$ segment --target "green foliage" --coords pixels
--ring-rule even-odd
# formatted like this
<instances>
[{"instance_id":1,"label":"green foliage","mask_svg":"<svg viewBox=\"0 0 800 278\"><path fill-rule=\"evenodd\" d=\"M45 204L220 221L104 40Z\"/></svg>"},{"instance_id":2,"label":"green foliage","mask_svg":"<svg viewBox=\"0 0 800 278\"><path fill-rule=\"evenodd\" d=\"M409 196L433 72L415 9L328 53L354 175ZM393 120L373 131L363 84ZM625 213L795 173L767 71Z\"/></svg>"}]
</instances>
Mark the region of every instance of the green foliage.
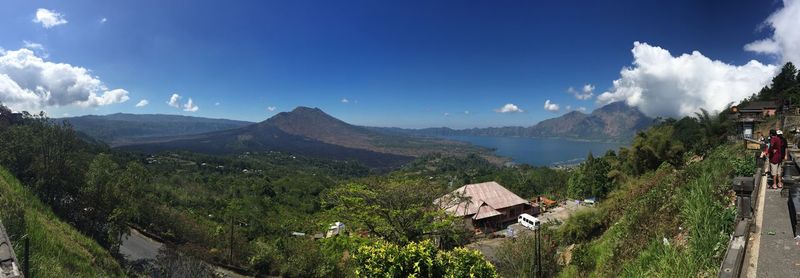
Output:
<instances>
[{"instance_id":1,"label":"green foliage","mask_svg":"<svg viewBox=\"0 0 800 278\"><path fill-rule=\"evenodd\" d=\"M626 152L630 168L634 174L638 175L657 168L665 162L675 166L683 165L682 156L685 149L683 145L680 141L674 139L674 126L667 124L653 127L644 132L640 132L634 139L630 152Z\"/></svg>"},{"instance_id":2,"label":"green foliage","mask_svg":"<svg viewBox=\"0 0 800 278\"><path fill-rule=\"evenodd\" d=\"M493 265L486 261L478 251L461 248L457 248L451 251L438 251L430 241L414 242L401 246L385 242L380 241L362 246L354 253L352 258L357 266L355 273L357 277L498 277Z\"/></svg>"},{"instance_id":3,"label":"green foliage","mask_svg":"<svg viewBox=\"0 0 800 278\"><path fill-rule=\"evenodd\" d=\"M702 161L687 165L681 169L675 169L667 163L653 172L649 172L639 177L629 179L615 191L593 212L584 212L595 216L586 216L576 213L558 231L563 244L577 243L572 252L572 261L563 269L575 276L585 276L608 277L612 276L635 277L689 277L711 275L716 272L733 226L734 214L730 201L728 184L734 171L730 166L746 157L740 146L727 145L713 149ZM581 231L593 229L591 224L581 228L578 224L596 219L602 223L611 223L598 237L584 235Z\"/></svg>"},{"instance_id":4,"label":"green foliage","mask_svg":"<svg viewBox=\"0 0 800 278\"><path fill-rule=\"evenodd\" d=\"M495 256L495 261L498 272L503 277L536 277L536 266L535 262L536 256L536 242L534 233L526 233L514 238L504 241L501 246L497 249ZM556 239L555 230L547 226L543 226L539 231L541 237L540 241L541 267L543 277L553 277L558 271L558 245Z\"/></svg>"},{"instance_id":5,"label":"green foliage","mask_svg":"<svg viewBox=\"0 0 800 278\"><path fill-rule=\"evenodd\" d=\"M791 62L787 62L781 69L781 70L772 80L771 86L766 86L756 95L747 100L746 102L758 100L776 100L780 101L789 100L792 104L796 104L800 103L800 77L798 77L798 72L795 66Z\"/></svg>"},{"instance_id":6,"label":"green foliage","mask_svg":"<svg viewBox=\"0 0 800 278\"><path fill-rule=\"evenodd\" d=\"M365 229L372 234L392 242L402 244L435 236L439 236L449 241L459 242L466 231L460 220L446 214L433 200L447 193L446 188L421 180L398 179L380 180L373 181L371 185L356 183L346 184L335 188L323 195L323 206L330 208L327 212L331 219L339 219L355 228Z\"/></svg>"},{"instance_id":7,"label":"green foliage","mask_svg":"<svg viewBox=\"0 0 800 278\"><path fill-rule=\"evenodd\" d=\"M603 158L597 159L590 153L585 161L581 164L579 168L575 169L570 177L568 184L568 195L573 198L580 199L591 197L603 197L611 190L612 180L609 176L611 169L609 162Z\"/></svg>"},{"instance_id":8,"label":"green foliage","mask_svg":"<svg viewBox=\"0 0 800 278\"><path fill-rule=\"evenodd\" d=\"M600 209L590 208L577 211L565 221L558 231L558 236L563 243L569 244L586 241L602 233L604 226L604 217Z\"/></svg>"},{"instance_id":9,"label":"green foliage","mask_svg":"<svg viewBox=\"0 0 800 278\"><path fill-rule=\"evenodd\" d=\"M0 220L3 224L14 246L15 252L20 260L23 254L23 242L25 238L30 239L31 249L31 270L32 276L39 277L123 277L124 273L112 255L90 238L85 236L68 224L60 220L52 211L27 189L8 171L0 166Z\"/></svg>"}]
</instances>

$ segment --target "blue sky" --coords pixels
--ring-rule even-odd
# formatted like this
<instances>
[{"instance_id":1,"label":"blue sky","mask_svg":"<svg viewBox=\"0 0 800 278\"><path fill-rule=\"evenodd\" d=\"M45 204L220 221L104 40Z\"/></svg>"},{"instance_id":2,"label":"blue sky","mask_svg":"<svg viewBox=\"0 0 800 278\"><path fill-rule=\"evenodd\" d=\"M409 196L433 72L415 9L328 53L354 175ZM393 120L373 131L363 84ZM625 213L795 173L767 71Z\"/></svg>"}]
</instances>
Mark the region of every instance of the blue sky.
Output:
<instances>
[{"instance_id":1,"label":"blue sky","mask_svg":"<svg viewBox=\"0 0 800 278\"><path fill-rule=\"evenodd\" d=\"M620 78L620 70L633 62L632 50L636 41L669 51L674 57L697 50L705 57L732 65L743 65L754 58L765 65L782 63L784 56L744 50L746 44L772 36L764 21L784 3L769 1L502 1L262 1L5 1L0 12L0 47L11 52L26 47L46 61L84 68L107 88L97 91L124 89L127 100L101 104L62 104L40 106L52 116L116 113L165 113L259 121L301 105L318 107L346 121L362 125L412 127L450 126L458 128L515 125L528 125L583 107L590 111L603 103L596 97L611 89L608 99L634 101L612 82ZM47 27L42 20L34 22L39 8L47 9L65 22ZM570 87L580 92L586 83L595 87L591 98L583 100L567 92ZM505 104L513 104L524 112L498 113ZM166 104L173 93L181 96L179 109ZM197 109L191 113L180 108L190 97ZM558 111L547 111L544 106L546 100L559 106ZM26 81L15 80L22 88L37 91ZM135 107L143 98L149 102L145 107ZM642 108L660 114L651 104Z\"/></svg>"}]
</instances>

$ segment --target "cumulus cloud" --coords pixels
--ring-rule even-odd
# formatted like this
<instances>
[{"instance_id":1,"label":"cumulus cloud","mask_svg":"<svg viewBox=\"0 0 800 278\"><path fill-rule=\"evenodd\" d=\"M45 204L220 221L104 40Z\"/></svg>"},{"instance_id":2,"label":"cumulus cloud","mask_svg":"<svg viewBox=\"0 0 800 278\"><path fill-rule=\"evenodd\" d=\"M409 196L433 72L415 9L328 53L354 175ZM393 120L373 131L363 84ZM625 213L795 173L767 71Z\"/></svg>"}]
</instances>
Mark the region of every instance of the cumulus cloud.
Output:
<instances>
[{"instance_id":1,"label":"cumulus cloud","mask_svg":"<svg viewBox=\"0 0 800 278\"><path fill-rule=\"evenodd\" d=\"M43 8L39 8L36 12L35 16L33 20L34 23L40 23L45 28L50 28L68 23L63 14Z\"/></svg>"},{"instance_id":2,"label":"cumulus cloud","mask_svg":"<svg viewBox=\"0 0 800 278\"><path fill-rule=\"evenodd\" d=\"M220 102L216 102L215 101L214 106L219 106L220 104Z\"/></svg>"},{"instance_id":3,"label":"cumulus cloud","mask_svg":"<svg viewBox=\"0 0 800 278\"><path fill-rule=\"evenodd\" d=\"M551 103L549 99L545 101L544 108L546 111L553 112L558 112L560 109L559 105L554 103Z\"/></svg>"},{"instance_id":4,"label":"cumulus cloud","mask_svg":"<svg viewBox=\"0 0 800 278\"><path fill-rule=\"evenodd\" d=\"M594 94L594 92L595 86L591 84L586 84L580 89L582 90L578 90L573 87L568 87L567 92L574 95L576 99L583 100L587 100L592 98Z\"/></svg>"},{"instance_id":5,"label":"cumulus cloud","mask_svg":"<svg viewBox=\"0 0 800 278\"><path fill-rule=\"evenodd\" d=\"M678 117L692 115L701 108L718 111L725 108L727 104L739 101L757 92L772 79L777 70L776 66L762 64L754 60L740 66L732 65L710 59L697 51L675 57L668 51L662 48L635 41L632 51L634 60L632 67L623 68L620 73L621 77L613 82L613 88L597 97L597 103L602 105L618 101L624 101L629 105L637 107L648 116Z\"/></svg>"},{"instance_id":6,"label":"cumulus cloud","mask_svg":"<svg viewBox=\"0 0 800 278\"><path fill-rule=\"evenodd\" d=\"M88 69L64 63L55 63L47 61L37 55L30 49L23 48L15 51L6 51L0 52L0 101L16 110L36 110L51 106L55 107L73 105L84 107L93 107L124 102L129 99L127 90L121 89L109 90L98 77L92 75Z\"/></svg>"},{"instance_id":7,"label":"cumulus cloud","mask_svg":"<svg viewBox=\"0 0 800 278\"><path fill-rule=\"evenodd\" d=\"M587 110L587 108L585 107L578 107L576 110L583 112L586 112Z\"/></svg>"},{"instance_id":8,"label":"cumulus cloud","mask_svg":"<svg viewBox=\"0 0 800 278\"><path fill-rule=\"evenodd\" d=\"M271 106L267 107L267 110L271 112L275 111L276 109L276 107L274 106Z\"/></svg>"},{"instance_id":9,"label":"cumulus cloud","mask_svg":"<svg viewBox=\"0 0 800 278\"><path fill-rule=\"evenodd\" d=\"M143 99L139 101L135 106L136 107L143 107L148 105L149 103L150 102L146 99Z\"/></svg>"},{"instance_id":10,"label":"cumulus cloud","mask_svg":"<svg viewBox=\"0 0 800 278\"><path fill-rule=\"evenodd\" d=\"M172 95L169 100L169 101L166 102L169 106L177 108L180 108L180 103L181 96L177 94L172 94Z\"/></svg>"},{"instance_id":11,"label":"cumulus cloud","mask_svg":"<svg viewBox=\"0 0 800 278\"><path fill-rule=\"evenodd\" d=\"M100 23L106 23L107 21L107 19L108 18L104 17L100 19Z\"/></svg>"},{"instance_id":12,"label":"cumulus cloud","mask_svg":"<svg viewBox=\"0 0 800 278\"><path fill-rule=\"evenodd\" d=\"M784 6L769 16L763 24L772 30L772 37L752 42L744 46L745 50L751 51L764 54L773 55L783 62L787 62L800 63L800 27L800 0L783 0Z\"/></svg>"},{"instance_id":13,"label":"cumulus cloud","mask_svg":"<svg viewBox=\"0 0 800 278\"><path fill-rule=\"evenodd\" d=\"M346 104L350 102L347 98L342 98L341 101L341 103L345 103Z\"/></svg>"},{"instance_id":14,"label":"cumulus cloud","mask_svg":"<svg viewBox=\"0 0 800 278\"><path fill-rule=\"evenodd\" d=\"M517 113L524 112L524 111L514 104L508 103L501 107L502 108L495 109L495 112L502 113Z\"/></svg>"},{"instance_id":15,"label":"cumulus cloud","mask_svg":"<svg viewBox=\"0 0 800 278\"><path fill-rule=\"evenodd\" d=\"M190 112L195 112L199 110L199 108L198 106L193 104L193 102L192 98L189 98L187 102L183 105L183 111Z\"/></svg>"}]
</instances>

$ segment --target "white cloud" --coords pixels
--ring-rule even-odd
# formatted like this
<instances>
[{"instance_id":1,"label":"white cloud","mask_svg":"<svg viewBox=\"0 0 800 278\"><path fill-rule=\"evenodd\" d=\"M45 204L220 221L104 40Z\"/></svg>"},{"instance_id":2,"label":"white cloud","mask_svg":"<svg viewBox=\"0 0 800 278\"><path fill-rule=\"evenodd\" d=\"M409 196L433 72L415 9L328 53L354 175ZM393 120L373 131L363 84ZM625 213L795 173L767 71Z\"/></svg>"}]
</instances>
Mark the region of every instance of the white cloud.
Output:
<instances>
[{"instance_id":1,"label":"white cloud","mask_svg":"<svg viewBox=\"0 0 800 278\"><path fill-rule=\"evenodd\" d=\"M341 103L346 103L344 104L351 102L346 98L342 98L341 101Z\"/></svg>"},{"instance_id":2,"label":"white cloud","mask_svg":"<svg viewBox=\"0 0 800 278\"><path fill-rule=\"evenodd\" d=\"M783 0L784 6L769 16L763 24L768 27L773 31L772 37L752 42L744 46L745 50L751 51L764 54L774 55L780 60L785 63L790 61L796 64L800 64L800 27L800 0Z\"/></svg>"},{"instance_id":3,"label":"white cloud","mask_svg":"<svg viewBox=\"0 0 800 278\"><path fill-rule=\"evenodd\" d=\"M546 111L553 112L558 112L560 109L559 105L554 103L551 103L549 99L544 103L544 108Z\"/></svg>"},{"instance_id":4,"label":"white cloud","mask_svg":"<svg viewBox=\"0 0 800 278\"><path fill-rule=\"evenodd\" d=\"M566 108L566 110L571 110L572 109L570 105L567 105Z\"/></svg>"},{"instance_id":5,"label":"white cloud","mask_svg":"<svg viewBox=\"0 0 800 278\"><path fill-rule=\"evenodd\" d=\"M215 106L219 106L220 104L220 102L215 102L214 104Z\"/></svg>"},{"instance_id":6,"label":"white cloud","mask_svg":"<svg viewBox=\"0 0 800 278\"><path fill-rule=\"evenodd\" d=\"M451 113L445 112L444 111L443 116L448 117L450 114Z\"/></svg>"},{"instance_id":7,"label":"white cloud","mask_svg":"<svg viewBox=\"0 0 800 278\"><path fill-rule=\"evenodd\" d=\"M44 46L42 44L28 41L27 40L23 40L24 47L31 50L44 50Z\"/></svg>"},{"instance_id":8,"label":"white cloud","mask_svg":"<svg viewBox=\"0 0 800 278\"><path fill-rule=\"evenodd\" d=\"M177 108L180 108L180 103L181 96L175 93L173 93L168 102L166 102L169 106Z\"/></svg>"},{"instance_id":9,"label":"white cloud","mask_svg":"<svg viewBox=\"0 0 800 278\"><path fill-rule=\"evenodd\" d=\"M583 112L586 112L587 110L587 108L585 107L578 107L576 110Z\"/></svg>"},{"instance_id":10,"label":"white cloud","mask_svg":"<svg viewBox=\"0 0 800 278\"><path fill-rule=\"evenodd\" d=\"M567 88L567 92L574 95L576 99L583 100L587 100L592 98L594 94L594 92L595 86L591 84L587 84L583 86L581 90L577 90L572 87Z\"/></svg>"},{"instance_id":11,"label":"white cloud","mask_svg":"<svg viewBox=\"0 0 800 278\"><path fill-rule=\"evenodd\" d=\"M502 113L513 113L524 112L524 111L514 104L508 103L509 104L505 104L503 107L496 109L495 108L495 112Z\"/></svg>"},{"instance_id":12,"label":"white cloud","mask_svg":"<svg viewBox=\"0 0 800 278\"><path fill-rule=\"evenodd\" d=\"M143 99L139 101L135 106L136 107L143 107L148 105L149 103L150 102L146 99Z\"/></svg>"},{"instance_id":13,"label":"white cloud","mask_svg":"<svg viewBox=\"0 0 800 278\"><path fill-rule=\"evenodd\" d=\"M275 111L276 109L276 107L274 106L271 106L267 107L267 110L271 112Z\"/></svg>"},{"instance_id":14,"label":"white cloud","mask_svg":"<svg viewBox=\"0 0 800 278\"><path fill-rule=\"evenodd\" d=\"M107 21L107 19L108 18L104 17L100 19L100 23L106 23Z\"/></svg>"},{"instance_id":15,"label":"white cloud","mask_svg":"<svg viewBox=\"0 0 800 278\"><path fill-rule=\"evenodd\" d=\"M765 65L753 60L742 66L732 65L709 59L697 51L675 57L665 49L643 43L635 42L632 51L634 60L632 67L623 68L620 73L621 77L613 82L613 87L597 97L597 103L601 105L617 101L626 101L629 105L638 107L642 112L649 116L677 117L691 115L701 108L718 111L725 108L727 104L739 101L757 92L770 81L778 68L773 65Z\"/></svg>"},{"instance_id":16,"label":"white cloud","mask_svg":"<svg viewBox=\"0 0 800 278\"><path fill-rule=\"evenodd\" d=\"M43 28L52 28L52 27L68 23L63 14L43 8L39 8L36 12L33 22L42 24Z\"/></svg>"},{"instance_id":17,"label":"white cloud","mask_svg":"<svg viewBox=\"0 0 800 278\"><path fill-rule=\"evenodd\" d=\"M47 107L53 107L73 105L84 107L93 107L124 102L129 99L127 90L121 89L109 90L98 77L92 75L88 69L64 63L55 63L46 61L29 49L22 48L18 50L0 52L0 101L16 110L38 110Z\"/></svg>"},{"instance_id":18,"label":"white cloud","mask_svg":"<svg viewBox=\"0 0 800 278\"><path fill-rule=\"evenodd\" d=\"M464 112L465 115L469 115L470 113L470 111L466 110Z\"/></svg>"},{"instance_id":19,"label":"white cloud","mask_svg":"<svg viewBox=\"0 0 800 278\"><path fill-rule=\"evenodd\" d=\"M193 104L193 102L192 98L189 98L187 102L183 106L183 111L190 112L195 112L199 110L199 107Z\"/></svg>"}]
</instances>

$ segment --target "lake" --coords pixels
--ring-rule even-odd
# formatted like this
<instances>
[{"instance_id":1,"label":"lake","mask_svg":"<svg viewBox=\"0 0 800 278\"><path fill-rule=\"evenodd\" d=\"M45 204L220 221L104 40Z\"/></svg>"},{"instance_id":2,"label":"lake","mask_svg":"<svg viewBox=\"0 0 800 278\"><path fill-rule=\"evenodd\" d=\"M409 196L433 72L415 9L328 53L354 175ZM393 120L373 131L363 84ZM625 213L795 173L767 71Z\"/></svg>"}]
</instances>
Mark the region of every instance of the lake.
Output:
<instances>
[{"instance_id":1,"label":"lake","mask_svg":"<svg viewBox=\"0 0 800 278\"><path fill-rule=\"evenodd\" d=\"M602 156L609 150L617 151L624 143L611 143L599 142L579 141L564 139L540 138L503 137L481 136L446 136L445 138L453 140L462 141L485 147L496 149L496 154L500 156L511 158L515 163L523 163L536 166L546 166L575 164L583 161L590 152L597 156Z\"/></svg>"}]
</instances>

